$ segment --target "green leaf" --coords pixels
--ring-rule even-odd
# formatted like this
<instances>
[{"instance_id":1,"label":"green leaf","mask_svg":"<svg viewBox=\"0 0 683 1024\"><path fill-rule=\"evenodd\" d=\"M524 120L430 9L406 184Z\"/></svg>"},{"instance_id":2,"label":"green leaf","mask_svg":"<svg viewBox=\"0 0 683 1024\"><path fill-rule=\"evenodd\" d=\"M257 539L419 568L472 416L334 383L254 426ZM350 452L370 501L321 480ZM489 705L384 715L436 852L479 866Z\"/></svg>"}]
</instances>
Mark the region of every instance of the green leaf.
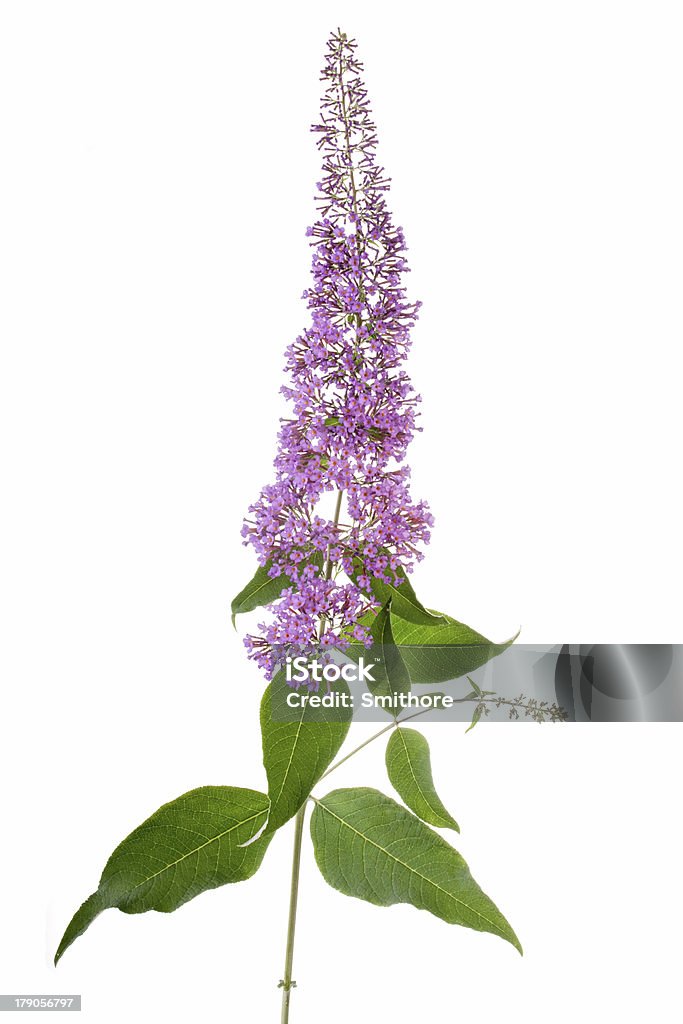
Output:
<instances>
[{"instance_id":1,"label":"green leaf","mask_svg":"<svg viewBox=\"0 0 683 1024\"><path fill-rule=\"evenodd\" d=\"M411 686L410 679L400 653L394 642L390 613L391 599L376 616L370 630L374 645L368 650L363 648L361 652L369 662L374 662L372 673L374 681L367 679L368 690L375 695L396 697L397 695L410 692ZM395 705L394 711L399 710L399 705Z\"/></svg>"},{"instance_id":2,"label":"green leaf","mask_svg":"<svg viewBox=\"0 0 683 1024\"><path fill-rule=\"evenodd\" d=\"M337 789L316 803L311 822L311 831L317 863L326 881L344 894L365 900L379 906L407 903L431 913L447 922L495 934L510 942L522 953L521 945L510 925L473 879L461 855L419 819L393 800L371 788Z\"/></svg>"},{"instance_id":3,"label":"green leaf","mask_svg":"<svg viewBox=\"0 0 683 1024\"><path fill-rule=\"evenodd\" d=\"M501 644L495 644L466 625L446 615L442 616L442 622L428 626L411 623L392 615L392 626L395 643L399 646L412 682L429 684L450 681L475 670L504 651L515 641L515 637Z\"/></svg>"},{"instance_id":4,"label":"green leaf","mask_svg":"<svg viewBox=\"0 0 683 1024\"><path fill-rule=\"evenodd\" d=\"M232 622L235 626L236 615L249 612L259 607L265 606L278 599L285 588L294 586L292 580L284 574L272 578L267 574L272 563L268 562L266 566L259 566L251 580L233 600L231 606Z\"/></svg>"},{"instance_id":5,"label":"green leaf","mask_svg":"<svg viewBox=\"0 0 683 1024\"><path fill-rule=\"evenodd\" d=\"M465 731L466 735L470 731L477 725L480 720L482 716L482 709L478 706L474 711L471 722L467 729Z\"/></svg>"},{"instance_id":6,"label":"green leaf","mask_svg":"<svg viewBox=\"0 0 683 1024\"><path fill-rule=\"evenodd\" d=\"M297 584L284 573L274 578L270 577L268 573L273 564L270 559L265 566L259 566L251 580L233 600L231 605L232 621L234 626L238 614L246 613L267 605L278 599L286 588L292 587L296 588ZM301 565L314 564L322 568L323 560L323 554L317 551Z\"/></svg>"},{"instance_id":7,"label":"green leaf","mask_svg":"<svg viewBox=\"0 0 683 1024\"><path fill-rule=\"evenodd\" d=\"M150 910L170 912L206 890L249 878L260 866L271 837L267 835L249 843L268 820L269 799L266 795L253 790L221 786L209 786L193 790L164 805L130 834L114 851L104 868L97 891L81 906L66 929L55 956L55 964L73 941L85 931L99 913L108 908L117 908L127 913L140 913Z\"/></svg>"},{"instance_id":8,"label":"green leaf","mask_svg":"<svg viewBox=\"0 0 683 1024\"><path fill-rule=\"evenodd\" d=\"M433 781L429 746L425 737L418 731L412 728L398 727L393 732L387 745L385 759L390 782L410 809L424 821L436 827L449 828L460 831L458 824L445 808L436 791Z\"/></svg>"},{"instance_id":9,"label":"green leaf","mask_svg":"<svg viewBox=\"0 0 683 1024\"><path fill-rule=\"evenodd\" d=\"M285 672L281 671L276 675L263 696L260 715L263 749L263 759L268 781L268 791L271 802L267 831L272 833L296 814L339 750L349 729L354 708L317 708L307 704L293 712L287 705L287 696L295 692L286 682ZM335 694L350 693L343 679L331 685L331 692Z\"/></svg>"},{"instance_id":10,"label":"green leaf","mask_svg":"<svg viewBox=\"0 0 683 1024\"><path fill-rule=\"evenodd\" d=\"M475 681L468 675L468 680L472 687L473 694L480 697L484 694L481 689Z\"/></svg>"},{"instance_id":11,"label":"green leaf","mask_svg":"<svg viewBox=\"0 0 683 1024\"><path fill-rule=\"evenodd\" d=\"M442 620L441 616L428 610L418 599L410 580L403 569L399 568L396 575L401 582L397 585L385 583L377 579L371 579L371 589L381 603L385 603L389 598L392 602L392 613L404 620L419 625L433 625L438 623Z\"/></svg>"},{"instance_id":12,"label":"green leaf","mask_svg":"<svg viewBox=\"0 0 683 1024\"><path fill-rule=\"evenodd\" d=\"M385 583L371 576L370 589L380 605L385 605L390 599L392 603L392 613L409 622L426 625L439 623L444 620L440 614L429 611L418 599L411 583L403 568L399 568L394 574L401 583ZM362 558L358 557L354 561L352 577L356 582L358 576L364 574L364 569Z\"/></svg>"}]
</instances>

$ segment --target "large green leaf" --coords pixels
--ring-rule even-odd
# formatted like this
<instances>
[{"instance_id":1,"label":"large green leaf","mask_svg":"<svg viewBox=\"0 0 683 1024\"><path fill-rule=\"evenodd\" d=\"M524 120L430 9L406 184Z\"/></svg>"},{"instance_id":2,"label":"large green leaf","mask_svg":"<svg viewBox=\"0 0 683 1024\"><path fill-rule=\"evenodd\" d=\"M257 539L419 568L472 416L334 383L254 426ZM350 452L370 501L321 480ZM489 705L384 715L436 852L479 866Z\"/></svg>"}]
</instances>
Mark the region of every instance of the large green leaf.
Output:
<instances>
[{"instance_id":1,"label":"large green leaf","mask_svg":"<svg viewBox=\"0 0 683 1024\"><path fill-rule=\"evenodd\" d=\"M417 625L392 614L392 628L395 642L400 648L402 657L407 667L412 682L429 684L450 681L476 669L504 651L514 642L513 638L501 644L495 644L468 626L446 615L442 616L442 622L431 625Z\"/></svg>"},{"instance_id":2,"label":"large green leaf","mask_svg":"<svg viewBox=\"0 0 683 1024\"><path fill-rule=\"evenodd\" d=\"M395 573L398 583L386 583L374 577L370 577L370 589L379 604L385 605L388 601L392 601L392 612L403 619L416 624L435 624L442 621L440 614L429 611L418 599L409 578L401 567ZM361 557L356 557L352 574L353 579L357 581L359 575L364 575L364 568Z\"/></svg>"},{"instance_id":3,"label":"large green leaf","mask_svg":"<svg viewBox=\"0 0 683 1024\"><path fill-rule=\"evenodd\" d=\"M105 865L97 891L86 900L68 925L55 956L55 964L73 941L85 931L99 913L108 908L117 908L127 913L139 913L151 910L170 912L205 890L247 879L259 868L271 836L264 836L250 843L268 819L269 800L266 795L253 790L221 786L209 786L193 790L160 808L128 836L115 850Z\"/></svg>"},{"instance_id":4,"label":"large green leaf","mask_svg":"<svg viewBox=\"0 0 683 1024\"><path fill-rule=\"evenodd\" d=\"M297 585L285 573L273 578L268 575L273 563L269 560L265 566L259 566L251 580L233 600L231 604L232 620L234 626L237 615L249 612L261 607L266 606L278 599L285 589ZM323 561L323 557L321 553L315 553L302 564L314 564L321 568Z\"/></svg>"},{"instance_id":5,"label":"large green leaf","mask_svg":"<svg viewBox=\"0 0 683 1024\"><path fill-rule=\"evenodd\" d=\"M398 726L392 733L387 745L385 759L390 782L410 809L424 821L436 827L449 828L460 831L458 824L445 808L436 791L433 781L429 745L425 737L418 730Z\"/></svg>"},{"instance_id":6,"label":"large green leaf","mask_svg":"<svg viewBox=\"0 0 683 1024\"><path fill-rule=\"evenodd\" d=\"M295 693L305 696L309 691L295 691L287 684L284 671L277 674L263 695L260 714L263 750L263 761L267 776L271 807L267 831L273 832L295 815L338 752L347 734L353 712L353 708L319 708L307 703L302 707L293 711L287 704L288 695ZM333 694L349 694L349 688L342 679L330 686Z\"/></svg>"},{"instance_id":7,"label":"large green leaf","mask_svg":"<svg viewBox=\"0 0 683 1024\"><path fill-rule=\"evenodd\" d=\"M361 648L361 653L370 662L374 662L372 669L373 680L367 679L368 690L375 695L388 696L395 698L401 694L409 694L411 687L410 677L394 640L390 611L392 603L390 599L376 616L370 629L373 645L369 650ZM400 709L398 703L393 710L394 713Z\"/></svg>"},{"instance_id":8,"label":"large green leaf","mask_svg":"<svg viewBox=\"0 0 683 1024\"><path fill-rule=\"evenodd\" d=\"M311 820L311 831L317 863L326 881L344 894L362 899L379 906L406 903L428 911L447 922L498 935L522 951L519 941L510 925L473 879L463 858L439 835L395 801L370 788L339 789L317 801Z\"/></svg>"}]
</instances>

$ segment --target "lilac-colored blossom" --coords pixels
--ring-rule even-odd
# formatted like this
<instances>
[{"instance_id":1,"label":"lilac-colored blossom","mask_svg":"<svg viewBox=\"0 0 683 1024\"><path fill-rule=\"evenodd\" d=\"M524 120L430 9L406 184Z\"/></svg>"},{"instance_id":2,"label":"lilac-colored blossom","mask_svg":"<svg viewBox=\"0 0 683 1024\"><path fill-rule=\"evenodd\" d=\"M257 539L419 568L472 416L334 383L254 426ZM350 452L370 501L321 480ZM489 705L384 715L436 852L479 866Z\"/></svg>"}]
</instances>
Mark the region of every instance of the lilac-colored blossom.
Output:
<instances>
[{"instance_id":1,"label":"lilac-colored blossom","mask_svg":"<svg viewBox=\"0 0 683 1024\"><path fill-rule=\"evenodd\" d=\"M312 127L323 159L323 176L317 187L318 220L306 232L311 240L313 285L304 292L312 322L286 351L287 384L281 389L291 406L291 417L282 421L273 483L265 487L250 511L241 533L273 578L284 573L292 583L272 607L270 620L259 625L260 635L246 638L250 654L268 671L270 650L279 645L343 647L351 640L369 643L368 631L360 621L378 606L370 588L372 579L397 583L397 569L410 573L429 539L432 518L425 503L412 501L405 452L416 429L417 396L403 367L420 304L408 300L401 279L408 270L403 229L394 225L385 201L390 180L375 159L377 139L354 42L339 32L330 38L322 79L325 84L320 121ZM331 519L322 514L321 502L327 492L337 492L337 511Z\"/></svg>"}]
</instances>

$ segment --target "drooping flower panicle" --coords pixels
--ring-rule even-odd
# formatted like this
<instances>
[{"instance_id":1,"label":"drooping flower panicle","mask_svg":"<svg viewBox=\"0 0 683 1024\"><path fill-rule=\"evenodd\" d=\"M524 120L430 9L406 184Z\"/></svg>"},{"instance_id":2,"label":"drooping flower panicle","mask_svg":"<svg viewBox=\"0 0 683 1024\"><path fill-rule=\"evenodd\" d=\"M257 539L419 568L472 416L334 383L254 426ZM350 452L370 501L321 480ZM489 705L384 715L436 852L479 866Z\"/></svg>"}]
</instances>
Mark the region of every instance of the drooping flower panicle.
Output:
<instances>
[{"instance_id":1,"label":"drooping flower panicle","mask_svg":"<svg viewBox=\"0 0 683 1024\"><path fill-rule=\"evenodd\" d=\"M410 573L428 540L432 519L426 503L411 500L405 453L416 427L418 398L403 367L420 304L408 301L401 277L408 271L403 230L394 225L385 201L390 179L376 161L377 138L354 42L338 31L330 38L322 79L325 84L320 121L312 127L323 158L323 178L318 184L318 220L307 230L313 249L313 286L304 292L312 322L286 351L287 385L281 388L293 411L280 427L275 482L264 488L241 532L273 579L284 573L293 583L271 609L272 620L259 626L262 635L245 639L252 655L267 669L273 646L322 644L343 647L351 638L368 643L368 632L359 620L377 605L370 588L372 578L395 583L397 569ZM322 515L321 500L329 491L337 491L336 511L332 519Z\"/></svg>"}]
</instances>

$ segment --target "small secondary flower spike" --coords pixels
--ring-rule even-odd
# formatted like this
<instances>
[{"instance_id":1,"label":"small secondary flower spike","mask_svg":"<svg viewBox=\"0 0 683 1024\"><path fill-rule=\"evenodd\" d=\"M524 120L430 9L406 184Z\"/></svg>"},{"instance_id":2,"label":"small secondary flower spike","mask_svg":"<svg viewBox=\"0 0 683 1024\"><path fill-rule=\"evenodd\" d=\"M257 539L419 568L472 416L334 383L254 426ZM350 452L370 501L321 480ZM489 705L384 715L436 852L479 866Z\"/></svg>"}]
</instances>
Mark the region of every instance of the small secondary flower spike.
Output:
<instances>
[{"instance_id":1,"label":"small secondary flower spike","mask_svg":"<svg viewBox=\"0 0 683 1024\"><path fill-rule=\"evenodd\" d=\"M409 577L429 538L432 519L426 504L411 497L405 453L416 428L417 397L403 368L419 306L407 298L403 282L407 269L403 231L394 225L384 199L390 182L375 158L377 139L354 42L338 31L328 41L320 121L313 127L323 159L323 176L318 185L318 219L308 232L313 249L313 285L304 294L312 322L288 349L284 391L293 412L281 425L274 479L251 507L242 532L259 559L255 575L232 602L233 618L265 607L269 615L245 641L250 653L270 678L260 708L265 792L228 785L199 787L163 805L115 848L93 893L75 913L59 945L55 960L109 907L133 914L149 910L170 912L206 890L254 876L274 836L294 817L294 848L282 989L281 1023L289 1022L301 853L307 804L313 803L310 828L316 861L325 880L340 892L382 906L405 902L454 924L497 935L522 950L508 921L474 880L463 858L434 828L460 830L434 788L427 738L404 723L425 713L402 710L414 684L434 684L460 679L506 649L450 616L428 610L417 597ZM283 655L323 648L325 657L354 665L371 647L375 692L390 701L390 723L335 761L351 727L352 710L342 701L329 711L303 700L293 713ZM402 804L373 788L343 788L318 796L317 784L361 750L389 732L385 770ZM519 697L511 702L483 690L471 678L460 701L474 704L473 725L495 704L540 720L562 720L562 710ZM335 696L349 696L343 674L334 684ZM323 512L326 500L335 506L331 517Z\"/></svg>"}]
</instances>

